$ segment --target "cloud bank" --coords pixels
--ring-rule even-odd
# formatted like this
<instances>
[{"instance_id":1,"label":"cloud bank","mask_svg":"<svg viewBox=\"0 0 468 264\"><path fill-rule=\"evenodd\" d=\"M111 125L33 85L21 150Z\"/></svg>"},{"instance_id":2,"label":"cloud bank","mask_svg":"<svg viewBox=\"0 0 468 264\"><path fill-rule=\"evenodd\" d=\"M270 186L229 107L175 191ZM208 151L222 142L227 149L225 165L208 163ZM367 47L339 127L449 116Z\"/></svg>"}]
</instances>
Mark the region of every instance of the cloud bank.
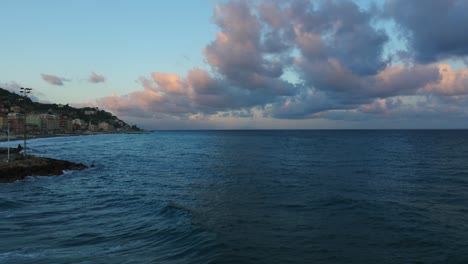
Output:
<instances>
[{"instance_id":1,"label":"cloud bank","mask_svg":"<svg viewBox=\"0 0 468 264\"><path fill-rule=\"evenodd\" d=\"M208 69L192 68L185 76L169 73L155 72L139 79L142 90L121 96L114 95L98 99L96 104L121 116L134 119L153 127L163 124L182 124L167 128L179 128L193 121L206 122L219 122L225 118L244 119L335 120L361 122L386 121L402 124L401 120L415 119L421 122L428 118L443 118L448 115L466 119L468 112L468 68L454 69L447 60L466 60L468 56L468 35L463 32L463 25L468 24L468 3L462 0L429 0L419 1L387 0L379 7L375 5L365 10L353 1L324 1L287 0L281 1L228 1L218 5L211 20L220 29L212 41L203 50ZM407 45L402 49L392 45L391 34L398 34ZM62 85L65 79L54 76L43 75L43 79L53 84ZM399 32L392 32L389 23L394 23Z\"/></svg>"}]
</instances>

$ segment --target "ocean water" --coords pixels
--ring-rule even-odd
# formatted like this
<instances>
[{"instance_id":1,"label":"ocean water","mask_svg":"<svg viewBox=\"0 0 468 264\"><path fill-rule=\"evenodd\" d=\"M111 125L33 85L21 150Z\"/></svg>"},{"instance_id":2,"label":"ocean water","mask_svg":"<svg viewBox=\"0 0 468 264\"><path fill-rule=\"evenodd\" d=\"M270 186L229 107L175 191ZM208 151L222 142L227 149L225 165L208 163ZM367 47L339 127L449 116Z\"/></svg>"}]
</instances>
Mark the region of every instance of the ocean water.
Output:
<instances>
[{"instance_id":1,"label":"ocean water","mask_svg":"<svg viewBox=\"0 0 468 264\"><path fill-rule=\"evenodd\" d=\"M0 185L0 263L324 263L468 263L468 130L334 130L286 131L168 131L134 135L103 135L29 140L29 144L34 154L86 163L95 167L79 172L68 172L58 177L30 177L25 180Z\"/></svg>"}]
</instances>

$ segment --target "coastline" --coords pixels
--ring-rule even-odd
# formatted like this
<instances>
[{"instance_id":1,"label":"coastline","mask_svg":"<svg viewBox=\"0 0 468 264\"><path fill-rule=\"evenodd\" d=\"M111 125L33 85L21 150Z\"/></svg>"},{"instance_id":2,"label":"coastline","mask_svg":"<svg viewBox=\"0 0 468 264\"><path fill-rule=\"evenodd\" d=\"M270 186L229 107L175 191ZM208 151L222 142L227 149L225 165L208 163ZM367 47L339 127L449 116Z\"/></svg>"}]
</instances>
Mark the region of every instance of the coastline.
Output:
<instances>
[{"instance_id":1,"label":"coastline","mask_svg":"<svg viewBox=\"0 0 468 264\"><path fill-rule=\"evenodd\" d=\"M117 134L144 134L151 133L148 131L143 131L133 132L129 131L127 132L97 132L75 133L68 133L46 134L32 134L27 135L26 139L28 140L46 138L63 137L84 136L98 135ZM16 141L23 140L24 136L22 134L18 135L10 135L9 141ZM3 134L1 135L0 136L0 142L6 142L8 141L8 137L4 134Z\"/></svg>"},{"instance_id":2,"label":"coastline","mask_svg":"<svg viewBox=\"0 0 468 264\"><path fill-rule=\"evenodd\" d=\"M83 170L89 168L85 164L45 157L40 157L32 155L28 155L28 159L24 159L19 148L11 147L9 148L10 156L10 161L8 161L8 147L0 147L0 183L14 182L15 181L24 179L29 176L58 176L63 174L65 170ZM100 132L84 133L75 133L71 134L67 133L59 134L29 135L26 140L30 140L44 138L83 136L117 134L146 134L151 132L146 131L132 132L118 132L104 133ZM23 135L10 135L10 141L23 141ZM5 134L0 137L0 142L7 142L8 138ZM92 168L94 165L90 165Z\"/></svg>"},{"instance_id":3,"label":"coastline","mask_svg":"<svg viewBox=\"0 0 468 264\"><path fill-rule=\"evenodd\" d=\"M53 134L49 135L32 135L34 136L29 135L25 138L28 140L44 138L63 137L74 136L78 136L85 135L87 134ZM14 141L23 140L25 136L21 135L10 135L9 141ZM6 135L2 135L1 137L0 135L0 142L6 142L8 141L8 137Z\"/></svg>"}]
</instances>

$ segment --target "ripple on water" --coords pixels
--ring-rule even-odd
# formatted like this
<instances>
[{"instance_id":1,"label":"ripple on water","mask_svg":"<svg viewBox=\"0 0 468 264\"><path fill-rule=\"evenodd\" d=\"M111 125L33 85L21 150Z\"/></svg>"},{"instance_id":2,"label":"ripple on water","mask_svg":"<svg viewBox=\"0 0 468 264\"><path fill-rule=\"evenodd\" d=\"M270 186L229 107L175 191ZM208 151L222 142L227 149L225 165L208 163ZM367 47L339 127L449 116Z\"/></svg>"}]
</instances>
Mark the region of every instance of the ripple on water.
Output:
<instances>
[{"instance_id":1,"label":"ripple on water","mask_svg":"<svg viewBox=\"0 0 468 264\"><path fill-rule=\"evenodd\" d=\"M466 181L468 147L466 131L332 131L168 131L142 135L109 135L31 140L30 145L34 151L48 156L96 165L88 170L63 174L59 177L32 177L23 181L0 185L0 263L468 263L468 224L466 220L468 193Z\"/></svg>"}]
</instances>

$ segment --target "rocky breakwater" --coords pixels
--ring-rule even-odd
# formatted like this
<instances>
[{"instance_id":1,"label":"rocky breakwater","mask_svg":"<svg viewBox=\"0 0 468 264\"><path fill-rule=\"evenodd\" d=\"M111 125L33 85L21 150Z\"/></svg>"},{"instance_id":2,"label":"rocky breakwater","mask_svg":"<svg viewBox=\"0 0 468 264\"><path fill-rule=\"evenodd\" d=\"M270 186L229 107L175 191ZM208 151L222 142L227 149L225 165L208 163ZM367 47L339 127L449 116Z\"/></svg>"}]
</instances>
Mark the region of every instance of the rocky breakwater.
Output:
<instances>
[{"instance_id":1,"label":"rocky breakwater","mask_svg":"<svg viewBox=\"0 0 468 264\"><path fill-rule=\"evenodd\" d=\"M49 158L41 157L31 156L27 159L19 158L16 154L16 159L9 162L2 160L0 162L0 182L12 182L18 180L24 179L28 176L47 176L62 175L65 170L82 170L88 168L86 165L80 163L76 163L68 161Z\"/></svg>"}]
</instances>

